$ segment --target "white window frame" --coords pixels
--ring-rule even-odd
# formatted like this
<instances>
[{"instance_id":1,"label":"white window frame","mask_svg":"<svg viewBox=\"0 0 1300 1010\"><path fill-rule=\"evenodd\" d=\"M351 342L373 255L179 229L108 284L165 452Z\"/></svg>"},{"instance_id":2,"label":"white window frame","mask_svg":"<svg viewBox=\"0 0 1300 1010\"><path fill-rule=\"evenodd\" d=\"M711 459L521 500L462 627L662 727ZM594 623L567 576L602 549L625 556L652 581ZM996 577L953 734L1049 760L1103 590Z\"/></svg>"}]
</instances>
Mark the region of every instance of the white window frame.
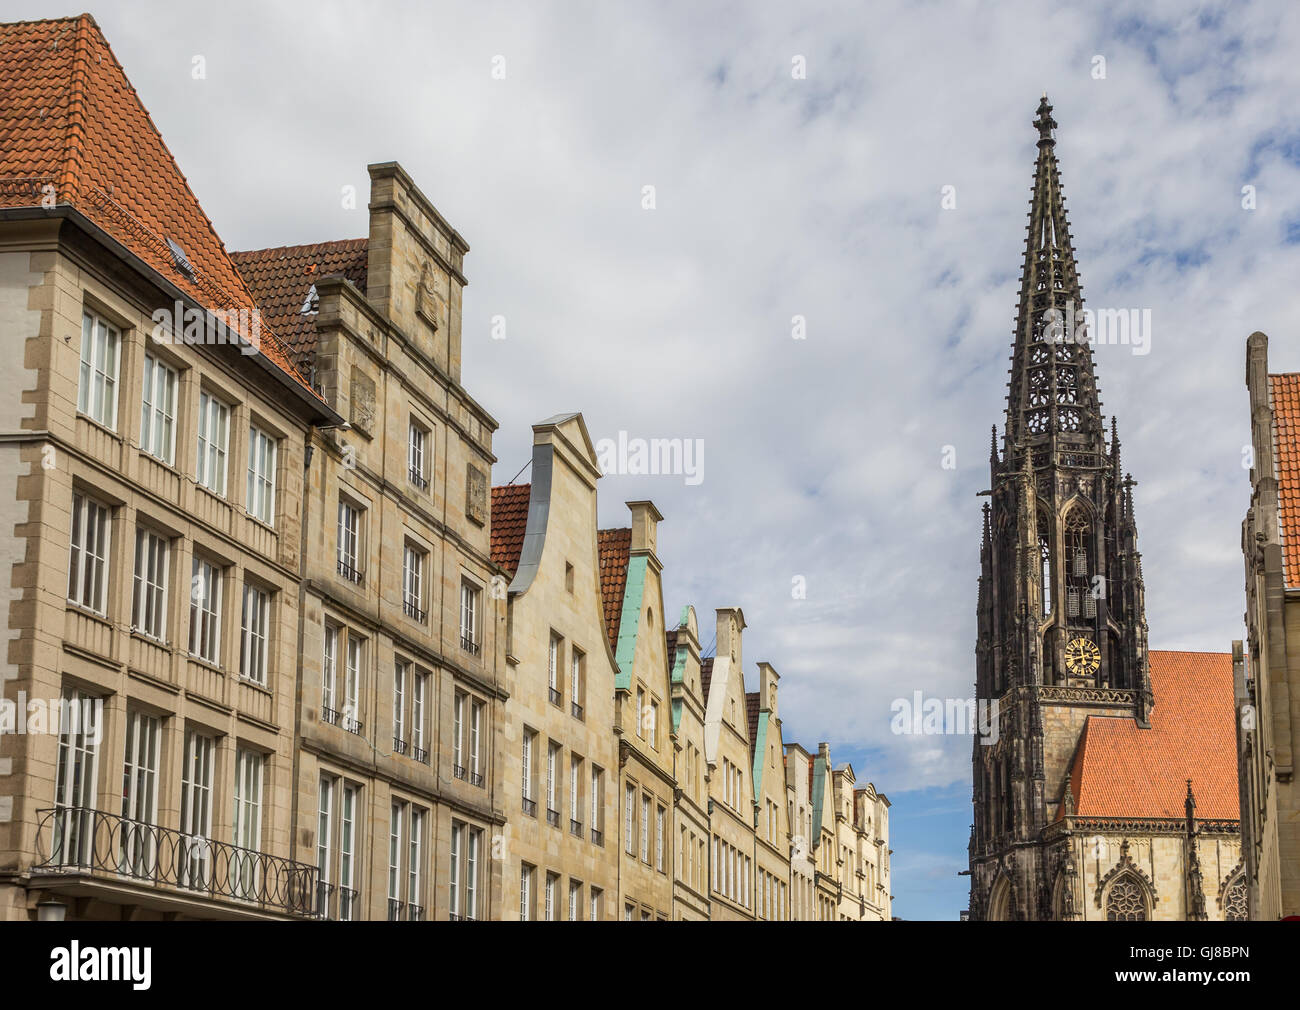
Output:
<instances>
[{"instance_id":1,"label":"white window frame","mask_svg":"<svg viewBox=\"0 0 1300 1010\"><path fill-rule=\"evenodd\" d=\"M337 546L337 560L340 566L345 566L355 573L358 578L364 578L360 563L362 544L362 507L341 496L338 505Z\"/></svg>"},{"instance_id":2,"label":"white window frame","mask_svg":"<svg viewBox=\"0 0 1300 1010\"><path fill-rule=\"evenodd\" d=\"M62 864L89 864L93 853L94 839L93 812L97 806L99 740L102 734L103 707L98 709L99 726L91 725L88 716L101 701L76 688L65 688L62 693L62 706L60 724L55 802L60 811L55 827L53 850Z\"/></svg>"},{"instance_id":3,"label":"white window frame","mask_svg":"<svg viewBox=\"0 0 1300 1010\"><path fill-rule=\"evenodd\" d=\"M175 420L178 380L178 375L176 370L152 354L146 354L144 358L140 442L142 450L170 466L175 463Z\"/></svg>"},{"instance_id":4,"label":"white window frame","mask_svg":"<svg viewBox=\"0 0 1300 1010\"><path fill-rule=\"evenodd\" d=\"M460 634L463 646L466 641L475 647L479 644L478 633L478 617L481 589L466 579L462 579L461 592L460 625Z\"/></svg>"},{"instance_id":5,"label":"white window frame","mask_svg":"<svg viewBox=\"0 0 1300 1010\"><path fill-rule=\"evenodd\" d=\"M409 664L399 660L394 663L393 718L393 733L395 741L402 741L405 737L406 726L405 717L405 685Z\"/></svg>"},{"instance_id":6,"label":"white window frame","mask_svg":"<svg viewBox=\"0 0 1300 1010\"><path fill-rule=\"evenodd\" d=\"M274 526L275 510L275 484L278 443L274 436L250 423L249 430L249 454L248 458L246 510L250 515L269 526Z\"/></svg>"},{"instance_id":7,"label":"white window frame","mask_svg":"<svg viewBox=\"0 0 1300 1010\"><path fill-rule=\"evenodd\" d=\"M133 631L160 642L166 642L168 597L168 580L170 560L170 545L168 539L146 527L137 527L131 622Z\"/></svg>"},{"instance_id":8,"label":"white window frame","mask_svg":"<svg viewBox=\"0 0 1300 1010\"><path fill-rule=\"evenodd\" d=\"M77 411L110 431L117 431L117 402L122 346L121 330L87 309L83 311Z\"/></svg>"},{"instance_id":9,"label":"white window frame","mask_svg":"<svg viewBox=\"0 0 1300 1010\"><path fill-rule=\"evenodd\" d=\"M208 561L196 554L193 558L192 565L189 642L188 646L189 654L215 666L220 664L222 625L222 611L223 571L214 563Z\"/></svg>"},{"instance_id":10,"label":"white window frame","mask_svg":"<svg viewBox=\"0 0 1300 1010\"><path fill-rule=\"evenodd\" d=\"M187 726L184 737L180 823L181 834L185 836L183 854L179 857L181 886L205 889L211 885L210 873L212 864L211 844L214 743L214 738Z\"/></svg>"},{"instance_id":11,"label":"white window frame","mask_svg":"<svg viewBox=\"0 0 1300 1010\"><path fill-rule=\"evenodd\" d=\"M413 475L424 482L423 489L427 489L428 485L427 456L427 447L430 441L431 432L412 417L409 422L408 433L408 481Z\"/></svg>"},{"instance_id":12,"label":"white window frame","mask_svg":"<svg viewBox=\"0 0 1300 1010\"><path fill-rule=\"evenodd\" d=\"M270 649L270 593L255 584L244 582L241 627L240 677L263 687L267 686L268 656Z\"/></svg>"},{"instance_id":13,"label":"white window frame","mask_svg":"<svg viewBox=\"0 0 1300 1010\"><path fill-rule=\"evenodd\" d=\"M158 793L158 765L161 719L136 709L127 712L124 753L122 799L121 807L124 829L121 833L119 859L121 872L138 877L153 873L156 844L154 832L138 829L156 825Z\"/></svg>"},{"instance_id":14,"label":"white window frame","mask_svg":"<svg viewBox=\"0 0 1300 1010\"><path fill-rule=\"evenodd\" d=\"M403 554L403 593L404 613L419 623L428 617L423 604L424 569L428 553L410 543L405 543ZM412 608L416 613L409 613Z\"/></svg>"},{"instance_id":15,"label":"white window frame","mask_svg":"<svg viewBox=\"0 0 1300 1010\"><path fill-rule=\"evenodd\" d=\"M229 439L231 407L207 391L200 391L197 437L196 483L221 497L226 497L229 454Z\"/></svg>"},{"instance_id":16,"label":"white window frame","mask_svg":"<svg viewBox=\"0 0 1300 1010\"><path fill-rule=\"evenodd\" d=\"M235 847L258 853L262 852L262 803L265 780L265 758L263 754L239 747L236 752L234 795L233 840ZM232 890L237 897L252 898L260 891L260 859L239 859L232 862L230 867Z\"/></svg>"},{"instance_id":17,"label":"white window frame","mask_svg":"<svg viewBox=\"0 0 1300 1010\"><path fill-rule=\"evenodd\" d=\"M338 648L339 630L337 625L325 624L324 631L322 669L322 709L336 710L335 706L337 682Z\"/></svg>"},{"instance_id":18,"label":"white window frame","mask_svg":"<svg viewBox=\"0 0 1300 1010\"><path fill-rule=\"evenodd\" d=\"M102 616L107 615L108 595L108 577L111 554L111 510L109 506L81 492L74 492L70 532L68 600L77 606Z\"/></svg>"}]
</instances>

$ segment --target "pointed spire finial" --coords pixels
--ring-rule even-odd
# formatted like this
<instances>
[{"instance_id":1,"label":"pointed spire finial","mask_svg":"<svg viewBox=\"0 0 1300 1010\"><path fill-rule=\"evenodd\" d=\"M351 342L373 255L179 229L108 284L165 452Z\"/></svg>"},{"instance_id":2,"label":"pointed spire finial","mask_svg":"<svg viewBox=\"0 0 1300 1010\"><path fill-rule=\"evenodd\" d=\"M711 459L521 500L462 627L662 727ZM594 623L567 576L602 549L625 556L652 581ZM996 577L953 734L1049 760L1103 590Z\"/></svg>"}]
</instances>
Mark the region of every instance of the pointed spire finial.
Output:
<instances>
[{"instance_id":1,"label":"pointed spire finial","mask_svg":"<svg viewBox=\"0 0 1300 1010\"><path fill-rule=\"evenodd\" d=\"M1053 107L1048 100L1046 92L1044 92L1037 110L1037 117L1033 124L1040 133L1039 146L1055 144L1052 132L1058 125L1051 115Z\"/></svg>"}]
</instances>

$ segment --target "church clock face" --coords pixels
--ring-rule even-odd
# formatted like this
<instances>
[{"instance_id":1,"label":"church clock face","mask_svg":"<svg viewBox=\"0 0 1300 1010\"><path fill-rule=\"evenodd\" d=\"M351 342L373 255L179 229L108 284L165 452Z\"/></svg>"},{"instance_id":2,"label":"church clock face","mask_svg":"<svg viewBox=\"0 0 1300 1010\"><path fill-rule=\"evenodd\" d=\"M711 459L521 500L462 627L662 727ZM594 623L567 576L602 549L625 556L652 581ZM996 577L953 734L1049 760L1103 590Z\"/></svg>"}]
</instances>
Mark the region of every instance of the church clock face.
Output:
<instances>
[{"instance_id":1,"label":"church clock face","mask_svg":"<svg viewBox=\"0 0 1300 1010\"><path fill-rule=\"evenodd\" d=\"M1099 668L1101 655L1098 646L1091 640L1081 637L1076 637L1067 644L1065 651L1065 661L1067 669L1071 674L1078 676L1086 676L1094 674Z\"/></svg>"}]
</instances>

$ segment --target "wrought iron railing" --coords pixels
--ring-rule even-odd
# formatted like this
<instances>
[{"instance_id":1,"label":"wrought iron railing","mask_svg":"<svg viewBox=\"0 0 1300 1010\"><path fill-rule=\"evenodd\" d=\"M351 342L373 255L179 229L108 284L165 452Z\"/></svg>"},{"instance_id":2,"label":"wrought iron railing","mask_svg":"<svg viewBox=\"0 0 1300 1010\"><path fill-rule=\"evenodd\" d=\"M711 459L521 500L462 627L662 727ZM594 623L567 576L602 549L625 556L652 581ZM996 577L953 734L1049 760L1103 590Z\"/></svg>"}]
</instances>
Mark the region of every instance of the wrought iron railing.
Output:
<instances>
[{"instance_id":1,"label":"wrought iron railing","mask_svg":"<svg viewBox=\"0 0 1300 1010\"><path fill-rule=\"evenodd\" d=\"M321 712L321 717L324 722L331 725L338 725L340 717L340 712L336 709L329 707L322 707Z\"/></svg>"},{"instance_id":2,"label":"wrought iron railing","mask_svg":"<svg viewBox=\"0 0 1300 1010\"><path fill-rule=\"evenodd\" d=\"M345 716L342 721L343 728L348 732L357 735L362 735L364 727L363 722L349 716Z\"/></svg>"},{"instance_id":3,"label":"wrought iron railing","mask_svg":"<svg viewBox=\"0 0 1300 1010\"><path fill-rule=\"evenodd\" d=\"M462 633L460 641L462 650L476 656L480 653L480 645L474 641L473 637Z\"/></svg>"},{"instance_id":4,"label":"wrought iron railing","mask_svg":"<svg viewBox=\"0 0 1300 1010\"><path fill-rule=\"evenodd\" d=\"M583 834L583 825L581 821L571 819L570 824L570 830L572 835L581 838Z\"/></svg>"},{"instance_id":5,"label":"wrought iron railing","mask_svg":"<svg viewBox=\"0 0 1300 1010\"><path fill-rule=\"evenodd\" d=\"M571 713L573 717L583 721L584 715L583 707L575 701L571 703Z\"/></svg>"},{"instance_id":6,"label":"wrought iron railing","mask_svg":"<svg viewBox=\"0 0 1300 1010\"><path fill-rule=\"evenodd\" d=\"M427 611L419 608L418 602L408 596L403 601L403 610L405 615L412 618L418 623L424 623L427 616Z\"/></svg>"},{"instance_id":7,"label":"wrought iron railing","mask_svg":"<svg viewBox=\"0 0 1300 1010\"><path fill-rule=\"evenodd\" d=\"M364 574L352 565L340 559L337 563L338 573L346 580L357 585L361 585L364 580Z\"/></svg>"},{"instance_id":8,"label":"wrought iron railing","mask_svg":"<svg viewBox=\"0 0 1300 1010\"><path fill-rule=\"evenodd\" d=\"M560 821L560 815L559 811L552 809L547 809L547 818L548 824L555 827L559 827Z\"/></svg>"},{"instance_id":9,"label":"wrought iron railing","mask_svg":"<svg viewBox=\"0 0 1300 1010\"><path fill-rule=\"evenodd\" d=\"M525 796L522 800L522 808L525 815L536 817L537 805L535 801Z\"/></svg>"},{"instance_id":10,"label":"wrought iron railing","mask_svg":"<svg viewBox=\"0 0 1300 1010\"><path fill-rule=\"evenodd\" d=\"M133 880L190 894L240 902L292 916L311 917L318 915L316 866L84 807L61 806L38 810L36 870L74 874L83 873L114 880Z\"/></svg>"},{"instance_id":11,"label":"wrought iron railing","mask_svg":"<svg viewBox=\"0 0 1300 1010\"><path fill-rule=\"evenodd\" d=\"M427 748L417 746L413 748L412 755L416 761L427 764L429 761L429 753Z\"/></svg>"},{"instance_id":12,"label":"wrought iron railing","mask_svg":"<svg viewBox=\"0 0 1300 1010\"><path fill-rule=\"evenodd\" d=\"M471 772L470 777L470 782L472 786L482 788L485 782L484 777L481 773L475 772Z\"/></svg>"},{"instance_id":13,"label":"wrought iron railing","mask_svg":"<svg viewBox=\"0 0 1300 1010\"><path fill-rule=\"evenodd\" d=\"M455 778L461 780L467 779L468 774L468 770L465 766L457 764L453 764L453 773Z\"/></svg>"},{"instance_id":14,"label":"wrought iron railing","mask_svg":"<svg viewBox=\"0 0 1300 1010\"><path fill-rule=\"evenodd\" d=\"M590 832L591 836L591 840L595 845L603 847L603 832L597 828L593 827Z\"/></svg>"},{"instance_id":15,"label":"wrought iron railing","mask_svg":"<svg viewBox=\"0 0 1300 1010\"><path fill-rule=\"evenodd\" d=\"M562 697L560 692L554 688L548 688L548 696L551 704L557 706L561 706L562 702Z\"/></svg>"},{"instance_id":16,"label":"wrought iron railing","mask_svg":"<svg viewBox=\"0 0 1300 1010\"><path fill-rule=\"evenodd\" d=\"M394 752L399 755L406 755L409 749L408 742L398 737L394 737Z\"/></svg>"},{"instance_id":17,"label":"wrought iron railing","mask_svg":"<svg viewBox=\"0 0 1300 1010\"><path fill-rule=\"evenodd\" d=\"M404 908L404 903L396 899L389 898L388 903L388 921L401 921Z\"/></svg>"},{"instance_id":18,"label":"wrought iron railing","mask_svg":"<svg viewBox=\"0 0 1300 1010\"><path fill-rule=\"evenodd\" d=\"M407 905L408 921L425 921L425 907L422 905L412 903Z\"/></svg>"},{"instance_id":19,"label":"wrought iron railing","mask_svg":"<svg viewBox=\"0 0 1300 1010\"><path fill-rule=\"evenodd\" d=\"M428 486L428 482L419 469L413 467L408 469L408 473L410 481L421 490L427 490Z\"/></svg>"}]
</instances>

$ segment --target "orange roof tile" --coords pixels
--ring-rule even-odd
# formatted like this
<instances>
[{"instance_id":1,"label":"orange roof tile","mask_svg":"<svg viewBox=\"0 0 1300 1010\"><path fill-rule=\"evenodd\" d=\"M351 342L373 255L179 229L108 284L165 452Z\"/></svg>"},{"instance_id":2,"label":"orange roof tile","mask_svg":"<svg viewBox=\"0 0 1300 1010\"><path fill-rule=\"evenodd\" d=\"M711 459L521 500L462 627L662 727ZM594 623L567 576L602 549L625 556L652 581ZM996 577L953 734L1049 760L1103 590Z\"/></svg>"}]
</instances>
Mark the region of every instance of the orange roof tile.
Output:
<instances>
[{"instance_id":1,"label":"orange roof tile","mask_svg":"<svg viewBox=\"0 0 1300 1010\"><path fill-rule=\"evenodd\" d=\"M1289 587L1300 587L1300 373L1268 375L1273 418L1274 464L1278 483L1279 521L1283 550L1284 582Z\"/></svg>"},{"instance_id":2,"label":"orange roof tile","mask_svg":"<svg viewBox=\"0 0 1300 1010\"><path fill-rule=\"evenodd\" d=\"M71 206L200 305L212 311L252 311L256 305L212 225L93 18L86 13L73 18L0 24L0 185L0 208L40 207L50 195L58 205ZM310 388L269 326L260 327L260 353L299 385ZM177 241L193 269L192 278L182 271L166 242Z\"/></svg>"},{"instance_id":3,"label":"orange roof tile","mask_svg":"<svg viewBox=\"0 0 1300 1010\"><path fill-rule=\"evenodd\" d=\"M598 549L601 587L606 625L611 648L617 651L617 643L625 591L631 544L631 528L598 530Z\"/></svg>"},{"instance_id":4,"label":"orange roof tile","mask_svg":"<svg viewBox=\"0 0 1300 1010\"><path fill-rule=\"evenodd\" d=\"M315 283L325 277L342 276L365 293L368 273L368 238L361 238L304 245L232 252L231 257L275 332L286 345L301 370L308 373L313 362L316 343L315 312L302 312Z\"/></svg>"},{"instance_id":5,"label":"orange roof tile","mask_svg":"<svg viewBox=\"0 0 1300 1010\"><path fill-rule=\"evenodd\" d=\"M1076 816L1115 818L1183 818L1188 778L1192 780L1198 818L1236 820L1239 816L1238 784L1232 661L1229 653L1150 651L1150 673L1155 702L1148 729L1141 729L1131 717L1088 716L1072 765Z\"/></svg>"},{"instance_id":6,"label":"orange roof tile","mask_svg":"<svg viewBox=\"0 0 1300 1010\"><path fill-rule=\"evenodd\" d=\"M512 574L517 570L527 525L531 487L530 483L492 487L490 525L491 559Z\"/></svg>"}]
</instances>

